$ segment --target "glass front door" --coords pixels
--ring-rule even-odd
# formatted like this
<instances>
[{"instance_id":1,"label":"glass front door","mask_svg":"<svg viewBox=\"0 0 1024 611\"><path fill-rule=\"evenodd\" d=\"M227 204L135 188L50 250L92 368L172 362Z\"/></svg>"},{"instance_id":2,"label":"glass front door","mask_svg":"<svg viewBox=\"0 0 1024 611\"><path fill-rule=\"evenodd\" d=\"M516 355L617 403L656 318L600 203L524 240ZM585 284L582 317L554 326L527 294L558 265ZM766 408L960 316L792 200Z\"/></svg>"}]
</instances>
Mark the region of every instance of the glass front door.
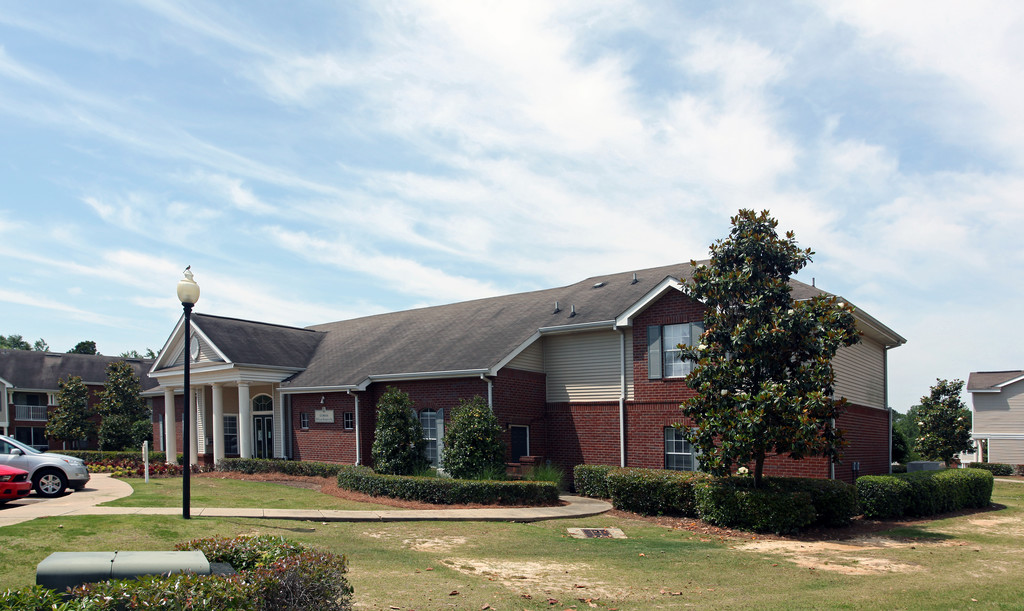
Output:
<instances>
[{"instance_id":1,"label":"glass front door","mask_svg":"<svg viewBox=\"0 0 1024 611\"><path fill-rule=\"evenodd\" d=\"M254 419L254 458L273 458L273 415L257 415L253 417Z\"/></svg>"}]
</instances>

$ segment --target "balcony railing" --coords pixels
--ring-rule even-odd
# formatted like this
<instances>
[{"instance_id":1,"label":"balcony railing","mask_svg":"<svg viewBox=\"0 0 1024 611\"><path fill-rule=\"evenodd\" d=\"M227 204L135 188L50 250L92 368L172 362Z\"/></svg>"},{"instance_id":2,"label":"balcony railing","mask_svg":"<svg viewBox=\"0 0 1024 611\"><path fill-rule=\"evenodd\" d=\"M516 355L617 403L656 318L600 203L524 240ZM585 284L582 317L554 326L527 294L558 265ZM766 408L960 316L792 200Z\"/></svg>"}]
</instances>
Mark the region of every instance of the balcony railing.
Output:
<instances>
[{"instance_id":1,"label":"balcony railing","mask_svg":"<svg viewBox=\"0 0 1024 611\"><path fill-rule=\"evenodd\" d=\"M15 410L16 420L23 421L34 421L47 422L47 406L15 405L16 411Z\"/></svg>"}]
</instances>

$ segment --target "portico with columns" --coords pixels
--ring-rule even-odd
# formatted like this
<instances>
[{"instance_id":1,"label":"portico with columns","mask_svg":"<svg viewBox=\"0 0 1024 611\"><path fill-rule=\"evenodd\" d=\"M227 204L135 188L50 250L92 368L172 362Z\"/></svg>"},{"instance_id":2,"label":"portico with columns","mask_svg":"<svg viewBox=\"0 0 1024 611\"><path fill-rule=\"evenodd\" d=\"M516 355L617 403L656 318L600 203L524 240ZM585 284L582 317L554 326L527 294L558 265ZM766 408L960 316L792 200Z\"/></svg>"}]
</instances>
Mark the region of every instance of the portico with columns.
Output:
<instances>
[{"instance_id":1,"label":"portico with columns","mask_svg":"<svg viewBox=\"0 0 1024 611\"><path fill-rule=\"evenodd\" d=\"M215 463L227 457L256 458L284 458L287 454L285 405L289 399L281 393L281 383L302 370L320 338L320 334L301 329L195 314L192 317L191 354L184 355L184 316L180 319L149 373L160 384L149 395L163 398L162 431L163 446L168 462L176 461L177 453L187 451L190 464ZM186 404L189 410L190 448L182 448L181 411ZM190 359L190 398L183 397L185 357ZM257 351L250 341L255 333L262 339ZM275 335L284 348L278 352L272 351Z\"/></svg>"}]
</instances>

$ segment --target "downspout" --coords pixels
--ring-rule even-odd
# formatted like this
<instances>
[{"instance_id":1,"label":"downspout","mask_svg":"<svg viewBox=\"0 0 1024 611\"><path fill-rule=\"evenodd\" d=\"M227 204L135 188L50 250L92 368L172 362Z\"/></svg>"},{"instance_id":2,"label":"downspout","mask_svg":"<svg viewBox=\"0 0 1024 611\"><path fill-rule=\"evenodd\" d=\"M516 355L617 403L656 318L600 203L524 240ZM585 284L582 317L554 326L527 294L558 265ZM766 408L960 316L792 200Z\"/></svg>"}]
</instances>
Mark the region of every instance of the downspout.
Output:
<instances>
[{"instance_id":1,"label":"downspout","mask_svg":"<svg viewBox=\"0 0 1024 611\"><path fill-rule=\"evenodd\" d=\"M355 416L354 415L355 424L354 422L356 438L356 456L355 465L362 465L361 454L361 433L360 424L359 401L359 396L350 390L346 390L346 393L354 398L354 404Z\"/></svg>"},{"instance_id":2,"label":"downspout","mask_svg":"<svg viewBox=\"0 0 1024 611\"><path fill-rule=\"evenodd\" d=\"M835 461L830 459L829 464L830 468L830 472L829 479L833 480L836 478L835 467ZM833 433L836 427L836 422L834 417L830 420Z\"/></svg>"},{"instance_id":3,"label":"downspout","mask_svg":"<svg viewBox=\"0 0 1024 611\"><path fill-rule=\"evenodd\" d=\"M891 475L892 472L892 427L893 421L892 412L892 408L889 404L888 397L888 352L893 346L885 346L883 350L883 404L889 411L889 425L888 436L889 442L887 450L888 460L888 470Z\"/></svg>"},{"instance_id":4,"label":"downspout","mask_svg":"<svg viewBox=\"0 0 1024 611\"><path fill-rule=\"evenodd\" d=\"M487 402L489 409L493 412L494 409L493 404L493 381L484 374L480 374L480 379L486 381L488 389L488 393Z\"/></svg>"},{"instance_id":5,"label":"downspout","mask_svg":"<svg viewBox=\"0 0 1024 611\"><path fill-rule=\"evenodd\" d=\"M627 466L626 443L625 414L625 403L627 395L626 376L626 361L625 334L623 329L619 328L620 338L620 386L619 409L619 431L620 453L620 467L624 468Z\"/></svg>"}]
</instances>

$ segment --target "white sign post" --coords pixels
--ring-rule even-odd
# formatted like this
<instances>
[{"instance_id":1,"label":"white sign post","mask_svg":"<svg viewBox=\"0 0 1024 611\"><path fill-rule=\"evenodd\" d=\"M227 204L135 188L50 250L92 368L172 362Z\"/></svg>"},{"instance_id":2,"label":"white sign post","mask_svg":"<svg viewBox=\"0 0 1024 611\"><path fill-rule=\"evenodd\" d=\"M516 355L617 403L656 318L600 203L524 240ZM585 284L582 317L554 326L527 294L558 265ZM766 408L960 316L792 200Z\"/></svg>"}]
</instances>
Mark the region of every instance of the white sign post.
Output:
<instances>
[{"instance_id":1,"label":"white sign post","mask_svg":"<svg viewBox=\"0 0 1024 611\"><path fill-rule=\"evenodd\" d=\"M149 476L148 441L144 441L142 446L142 450L144 465L145 479L145 483L149 483Z\"/></svg>"}]
</instances>

